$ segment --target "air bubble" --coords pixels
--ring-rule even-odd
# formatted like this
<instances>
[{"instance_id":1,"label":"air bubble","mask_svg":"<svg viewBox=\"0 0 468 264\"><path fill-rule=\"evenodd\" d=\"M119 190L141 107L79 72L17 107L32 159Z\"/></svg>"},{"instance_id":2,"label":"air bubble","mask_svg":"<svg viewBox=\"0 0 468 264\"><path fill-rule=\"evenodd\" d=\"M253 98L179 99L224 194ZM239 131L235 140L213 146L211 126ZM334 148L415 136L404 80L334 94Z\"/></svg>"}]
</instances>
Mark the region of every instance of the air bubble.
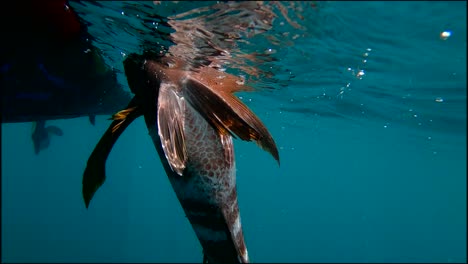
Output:
<instances>
[{"instance_id":1,"label":"air bubble","mask_svg":"<svg viewBox=\"0 0 468 264\"><path fill-rule=\"evenodd\" d=\"M444 31L440 33L440 37L442 40L446 40L447 39L451 36L451 32L449 31Z\"/></svg>"},{"instance_id":2,"label":"air bubble","mask_svg":"<svg viewBox=\"0 0 468 264\"><path fill-rule=\"evenodd\" d=\"M275 54L276 52L276 50L274 49L268 48L265 52L265 54Z\"/></svg>"}]
</instances>

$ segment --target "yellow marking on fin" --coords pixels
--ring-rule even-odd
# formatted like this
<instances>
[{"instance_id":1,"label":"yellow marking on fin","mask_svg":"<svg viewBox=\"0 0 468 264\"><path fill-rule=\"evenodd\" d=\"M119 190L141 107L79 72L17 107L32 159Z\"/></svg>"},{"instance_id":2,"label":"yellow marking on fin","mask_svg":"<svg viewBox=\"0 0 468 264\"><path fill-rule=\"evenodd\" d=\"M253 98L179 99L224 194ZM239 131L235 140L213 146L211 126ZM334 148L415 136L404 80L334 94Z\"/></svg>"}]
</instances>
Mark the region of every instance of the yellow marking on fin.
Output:
<instances>
[{"instance_id":1,"label":"yellow marking on fin","mask_svg":"<svg viewBox=\"0 0 468 264\"><path fill-rule=\"evenodd\" d=\"M135 106L136 107L131 107L120 111L113 115L110 119L111 120L116 120L114 121L120 120L120 122L116 124L116 125L112 127L112 133L115 133L116 129L117 131L121 125L126 119L128 115L134 111L137 107Z\"/></svg>"},{"instance_id":2,"label":"yellow marking on fin","mask_svg":"<svg viewBox=\"0 0 468 264\"><path fill-rule=\"evenodd\" d=\"M122 120L126 118L129 114L137 108L136 105L135 107L131 107L120 111L115 114L111 117L111 120Z\"/></svg>"}]
</instances>

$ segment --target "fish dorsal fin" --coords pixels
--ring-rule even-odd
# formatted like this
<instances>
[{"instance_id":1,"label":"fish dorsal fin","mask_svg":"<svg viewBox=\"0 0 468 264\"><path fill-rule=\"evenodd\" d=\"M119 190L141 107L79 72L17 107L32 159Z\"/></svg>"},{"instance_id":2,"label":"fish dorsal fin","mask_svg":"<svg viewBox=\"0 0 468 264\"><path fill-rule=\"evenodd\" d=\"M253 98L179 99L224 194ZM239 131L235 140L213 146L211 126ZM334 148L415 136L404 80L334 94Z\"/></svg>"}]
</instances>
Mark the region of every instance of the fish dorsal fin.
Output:
<instances>
[{"instance_id":1,"label":"fish dorsal fin","mask_svg":"<svg viewBox=\"0 0 468 264\"><path fill-rule=\"evenodd\" d=\"M142 115L142 113L136 105L136 100L134 97L126 109L119 112L112 117L113 121L96 146L89 158L87 164L83 177L82 185L83 184L82 192L86 207L87 209L90 202L95 193L105 180L105 165L109 154L118 138L128 126L132 122L138 117Z\"/></svg>"},{"instance_id":2,"label":"fish dorsal fin","mask_svg":"<svg viewBox=\"0 0 468 264\"><path fill-rule=\"evenodd\" d=\"M218 83L215 79L214 73L208 72L203 72L203 68L200 73L188 76L185 83L184 95L189 103L219 132L223 134L230 133L233 137L237 136L241 139L247 141L254 141L263 149L268 152L279 162L279 154L275 142L267 129L257 116L233 94L233 92L250 89L242 84L236 83L235 79L226 74L225 81L221 80Z\"/></svg>"},{"instance_id":3,"label":"fish dorsal fin","mask_svg":"<svg viewBox=\"0 0 468 264\"><path fill-rule=\"evenodd\" d=\"M162 147L171 169L178 174L182 175L184 169L185 169L187 157L184 134L184 123L185 99L179 94L181 89L176 89L175 84L162 82L160 86L158 98L158 133L161 140Z\"/></svg>"}]
</instances>

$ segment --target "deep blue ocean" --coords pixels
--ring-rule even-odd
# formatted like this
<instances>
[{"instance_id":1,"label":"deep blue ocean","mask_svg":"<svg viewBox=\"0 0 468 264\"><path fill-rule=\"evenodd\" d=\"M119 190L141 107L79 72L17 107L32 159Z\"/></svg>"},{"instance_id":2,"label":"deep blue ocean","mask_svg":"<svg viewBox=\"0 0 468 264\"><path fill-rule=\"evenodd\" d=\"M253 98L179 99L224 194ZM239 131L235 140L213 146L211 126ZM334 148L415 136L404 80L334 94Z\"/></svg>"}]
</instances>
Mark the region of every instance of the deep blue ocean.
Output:
<instances>
[{"instance_id":1,"label":"deep blue ocean","mask_svg":"<svg viewBox=\"0 0 468 264\"><path fill-rule=\"evenodd\" d=\"M292 15L302 27L295 28L279 16L270 34L278 40L273 44L253 37L245 49L273 54L278 59L265 65L275 76L276 81L260 83L258 91L237 94L266 124L280 150L281 165L253 143L235 140L238 197L245 238L251 262L466 262L467 216L466 177L467 27L467 3L443 1L393 2L332 2L302 2L301 16ZM107 165L107 181L96 194L89 208L85 208L81 193L83 171L89 156L110 122L107 116L97 116L95 127L90 125L87 117L47 122L62 128L65 135L53 138L49 148L38 155L34 154L31 139L31 123L2 124L2 233L2 262L203 262L202 249L171 187L142 118L137 120L124 132L111 153ZM139 19L145 14L172 15L211 3L128 2L70 3L89 25L89 30L110 66L118 70L120 82L127 87L122 62L127 54L138 51L141 35L152 41L151 32L141 25L152 22Z\"/></svg>"}]
</instances>

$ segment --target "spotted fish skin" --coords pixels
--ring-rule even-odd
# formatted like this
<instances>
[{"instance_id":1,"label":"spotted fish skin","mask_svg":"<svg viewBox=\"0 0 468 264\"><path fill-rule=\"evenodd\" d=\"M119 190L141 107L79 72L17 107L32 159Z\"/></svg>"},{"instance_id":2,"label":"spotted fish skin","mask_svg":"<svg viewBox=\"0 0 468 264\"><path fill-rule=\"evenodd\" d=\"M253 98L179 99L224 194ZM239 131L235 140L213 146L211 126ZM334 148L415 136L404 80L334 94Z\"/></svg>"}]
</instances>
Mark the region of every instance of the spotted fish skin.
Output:
<instances>
[{"instance_id":1,"label":"spotted fish skin","mask_svg":"<svg viewBox=\"0 0 468 264\"><path fill-rule=\"evenodd\" d=\"M84 172L82 193L86 207L105 180L105 164L112 147L123 132L136 118L143 116L149 132L167 175L182 207L202 246L204 255L203 263L249 263L249 258L243 235L237 197L235 160L232 138L236 136L243 140L256 142L258 146L271 154L279 162L278 150L272 137L266 128L256 115L236 97L231 93L250 89L239 83L239 78L216 70L212 68L190 69L179 60L168 60L164 58L132 54L123 62L130 89L135 95L126 108L113 115L113 122L101 138L89 158ZM223 82L215 81L222 78Z\"/></svg>"},{"instance_id":2,"label":"spotted fish skin","mask_svg":"<svg viewBox=\"0 0 468 264\"><path fill-rule=\"evenodd\" d=\"M249 259L241 226L237 196L235 163L232 139L231 135L221 135L189 104L185 102L185 110L183 116L185 145L187 158L182 175L180 175L171 168L167 159L161 143L161 139L155 123L147 123L151 137L159 153L172 186L200 242L209 263L248 263Z\"/></svg>"},{"instance_id":3,"label":"spotted fish skin","mask_svg":"<svg viewBox=\"0 0 468 264\"><path fill-rule=\"evenodd\" d=\"M126 127L138 117L143 115L150 135L176 195L202 246L204 255L203 263L249 263L249 258L243 235L237 197L235 160L232 138L236 136L243 140L254 141L263 149L268 152L279 162L279 155L275 142L262 122L236 97L231 93L251 89L241 84L237 77L205 67L195 71L191 69L179 59L149 55L130 54L124 62L125 71L130 89L135 95L126 108L113 116L114 120L97 145L90 156L83 177L83 197L87 208L95 193L105 180L105 163L113 146ZM215 80L222 79L222 83Z\"/></svg>"}]
</instances>

